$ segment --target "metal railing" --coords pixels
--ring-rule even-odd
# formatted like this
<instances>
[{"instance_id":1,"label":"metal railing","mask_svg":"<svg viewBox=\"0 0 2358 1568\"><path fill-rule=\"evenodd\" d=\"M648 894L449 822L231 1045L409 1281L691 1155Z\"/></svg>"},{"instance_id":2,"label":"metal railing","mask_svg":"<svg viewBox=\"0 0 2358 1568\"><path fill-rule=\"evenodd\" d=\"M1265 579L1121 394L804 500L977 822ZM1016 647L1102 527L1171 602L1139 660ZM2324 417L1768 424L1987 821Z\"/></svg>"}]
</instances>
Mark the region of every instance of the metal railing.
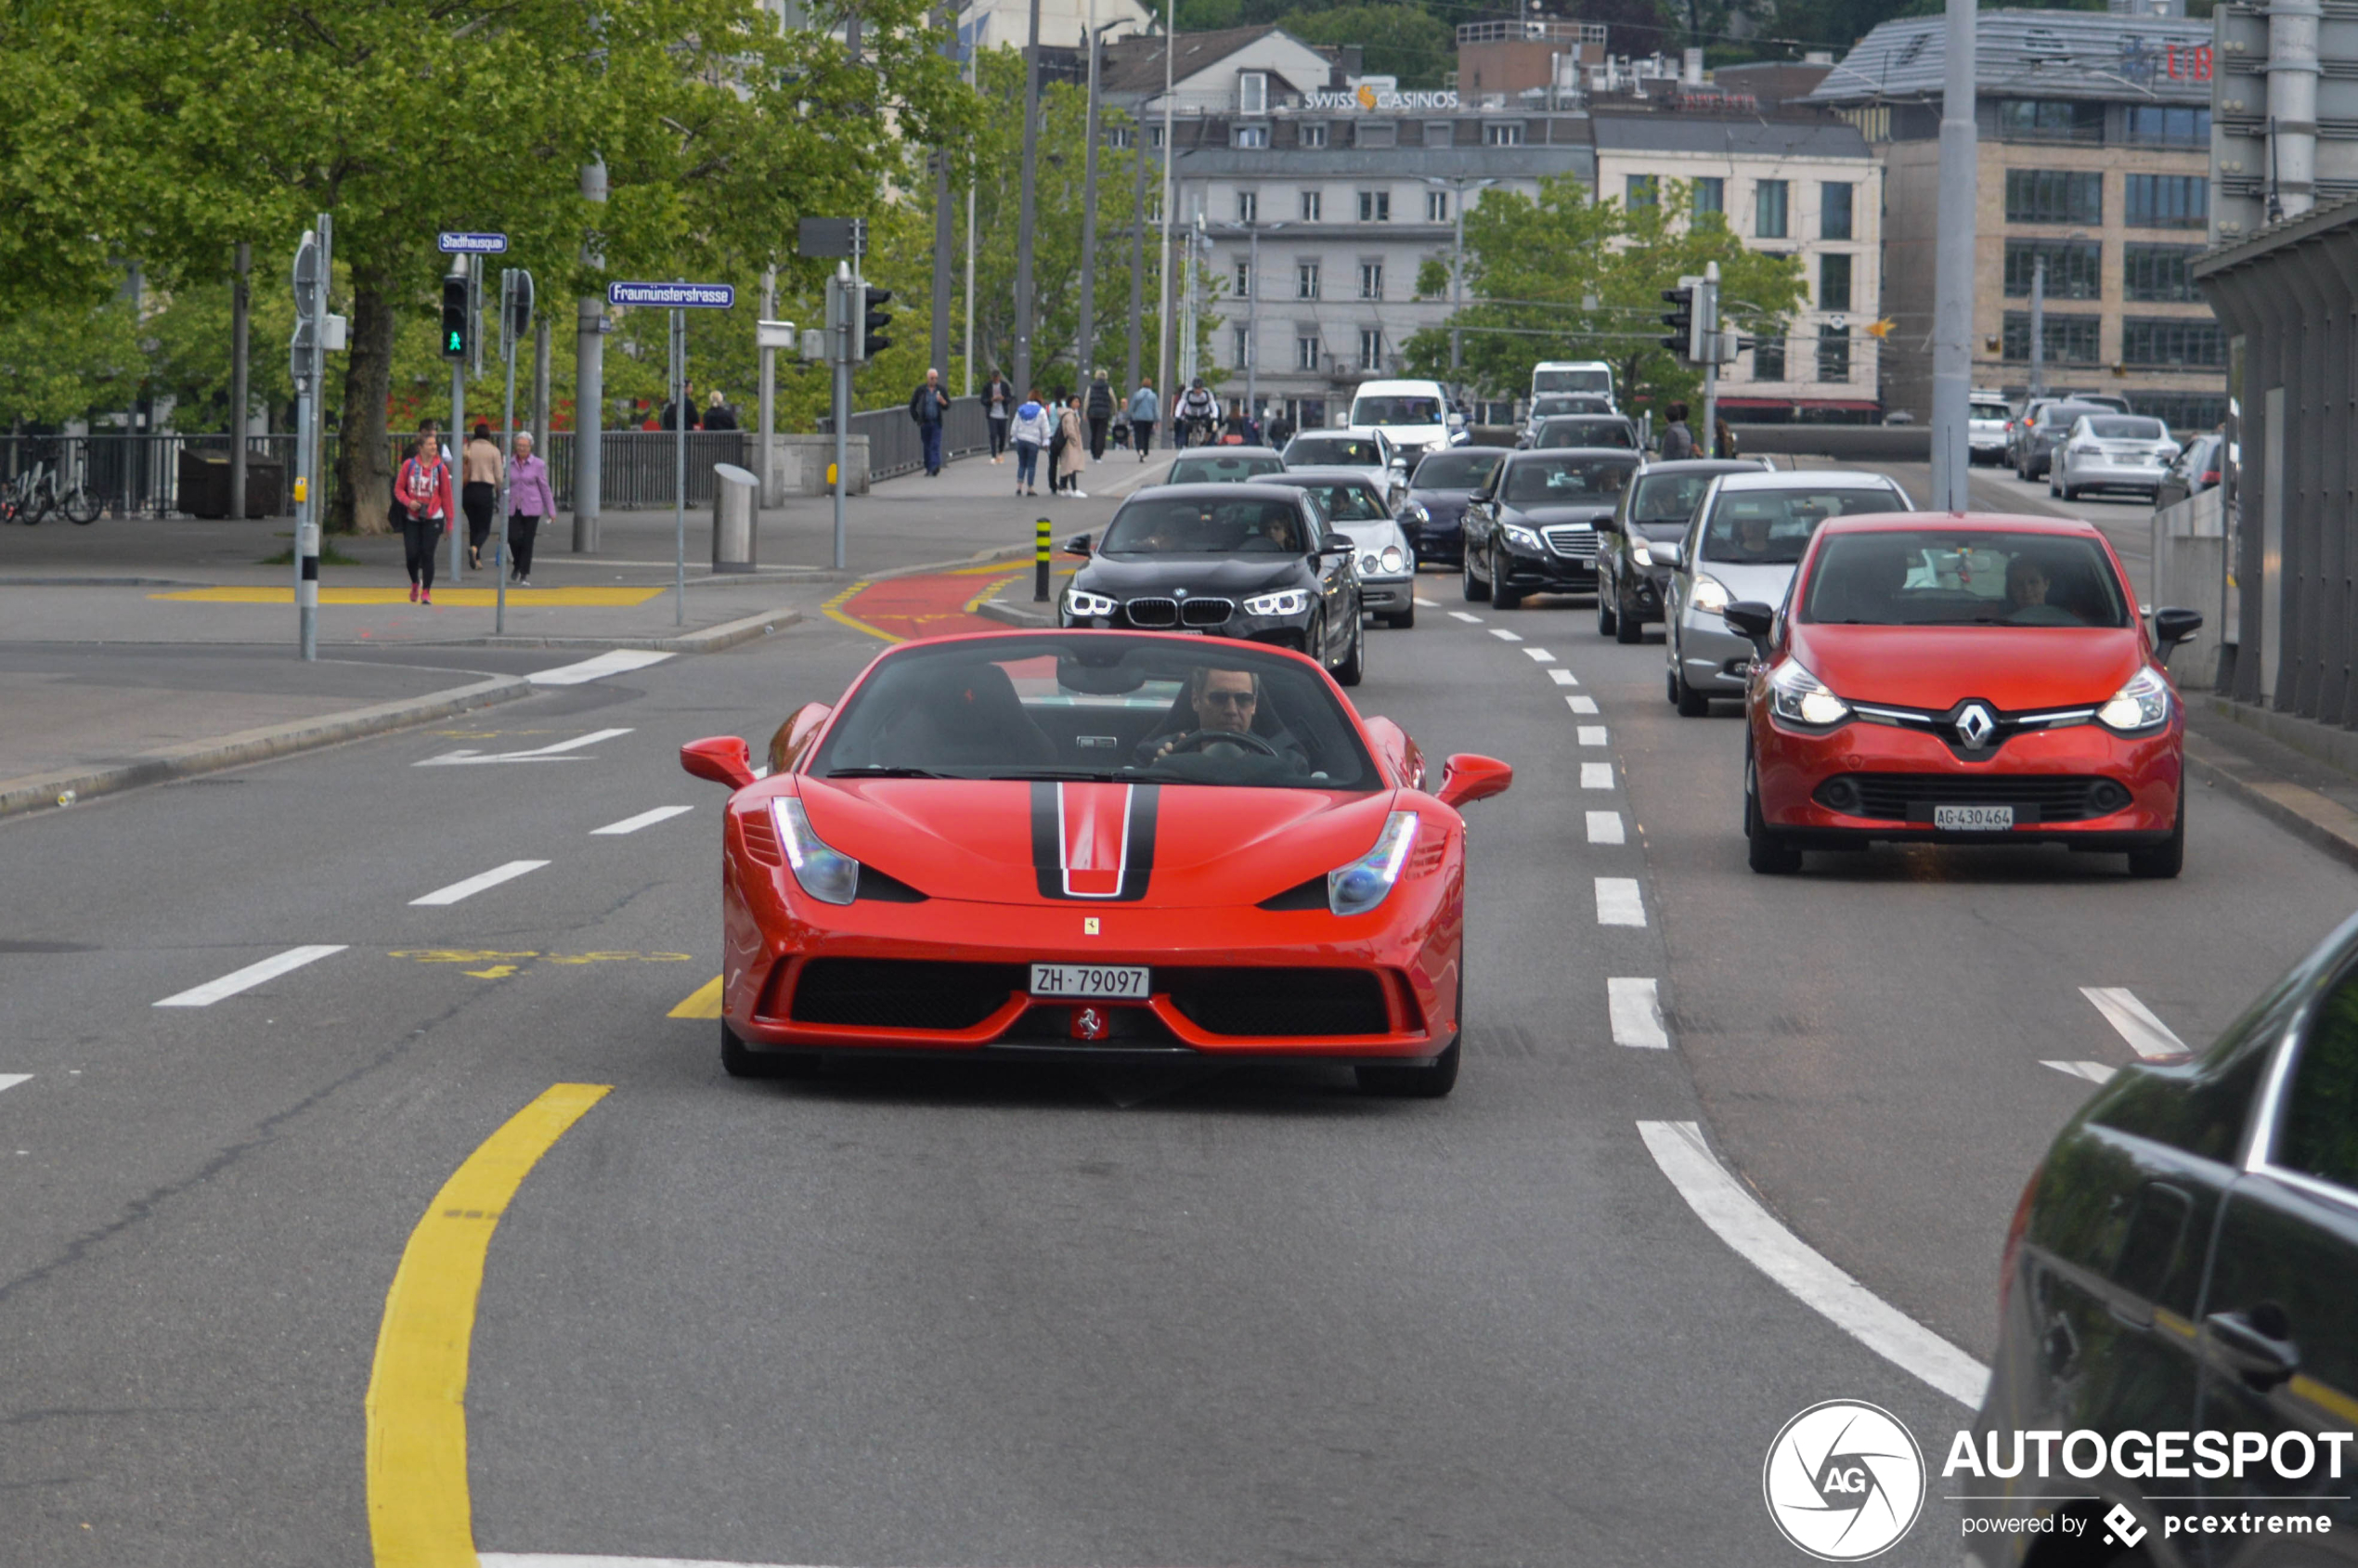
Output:
<instances>
[{"instance_id":1,"label":"metal railing","mask_svg":"<svg viewBox=\"0 0 2358 1568\"><path fill-rule=\"evenodd\" d=\"M871 482L922 469L923 447L921 432L904 406L854 411L850 418L849 434L867 436ZM987 418L978 399L952 399L944 421L943 447L946 460L988 449ZM833 433L833 421L831 416L819 421L820 434Z\"/></svg>"}]
</instances>

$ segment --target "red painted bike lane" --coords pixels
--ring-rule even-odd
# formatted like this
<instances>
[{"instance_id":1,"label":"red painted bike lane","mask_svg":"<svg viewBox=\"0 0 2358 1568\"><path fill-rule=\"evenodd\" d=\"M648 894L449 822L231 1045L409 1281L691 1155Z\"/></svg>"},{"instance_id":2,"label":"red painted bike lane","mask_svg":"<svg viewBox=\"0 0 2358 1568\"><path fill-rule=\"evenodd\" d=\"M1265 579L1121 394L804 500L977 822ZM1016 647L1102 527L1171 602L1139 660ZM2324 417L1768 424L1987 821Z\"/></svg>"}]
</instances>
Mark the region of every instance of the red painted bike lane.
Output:
<instances>
[{"instance_id":1,"label":"red painted bike lane","mask_svg":"<svg viewBox=\"0 0 2358 1568\"><path fill-rule=\"evenodd\" d=\"M977 607L1008 584L1030 581L1034 566L1030 562L1004 562L980 566L857 584L826 603L824 613L829 618L892 642L971 632L1007 629L1007 624L978 613ZM1051 569L1055 577L1069 577L1078 564L1077 557L1062 557Z\"/></svg>"}]
</instances>

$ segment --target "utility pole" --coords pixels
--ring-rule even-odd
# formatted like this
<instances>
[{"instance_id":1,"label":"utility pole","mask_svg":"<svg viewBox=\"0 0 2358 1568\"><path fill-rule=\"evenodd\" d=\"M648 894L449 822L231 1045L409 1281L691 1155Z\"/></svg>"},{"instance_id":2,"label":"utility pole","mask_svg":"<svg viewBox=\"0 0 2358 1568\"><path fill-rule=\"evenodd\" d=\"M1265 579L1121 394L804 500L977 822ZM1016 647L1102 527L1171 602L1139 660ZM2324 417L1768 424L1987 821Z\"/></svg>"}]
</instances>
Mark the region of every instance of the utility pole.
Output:
<instances>
[{"instance_id":1,"label":"utility pole","mask_svg":"<svg viewBox=\"0 0 2358 1568\"><path fill-rule=\"evenodd\" d=\"M1933 510L1963 511L1969 506L1969 418L1972 342L1977 139L1975 117L1976 0L1946 0L1945 90L1939 141L1931 465Z\"/></svg>"},{"instance_id":2,"label":"utility pole","mask_svg":"<svg viewBox=\"0 0 2358 1568\"><path fill-rule=\"evenodd\" d=\"M292 272L296 320L290 348L290 369L298 395L295 461L294 599L298 609L299 654L305 661L317 660L317 586L320 547L319 430L324 395L324 354L330 345L342 347L341 320L326 311L331 269L332 218L322 213L299 242Z\"/></svg>"},{"instance_id":3,"label":"utility pole","mask_svg":"<svg viewBox=\"0 0 2358 1568\"><path fill-rule=\"evenodd\" d=\"M775 348L764 341L759 349L758 455L759 477L757 505L767 504L774 480L775 376ZM776 268L773 262L764 267L760 310L757 327L758 337L762 332L762 325L775 318Z\"/></svg>"},{"instance_id":4,"label":"utility pole","mask_svg":"<svg viewBox=\"0 0 2358 1568\"><path fill-rule=\"evenodd\" d=\"M1260 275L1258 261L1259 241L1262 227L1258 221L1256 208L1256 220L1250 227L1248 282L1246 293L1246 330L1243 358L1246 382L1245 415L1248 421L1259 422L1259 408L1257 397L1257 308Z\"/></svg>"},{"instance_id":5,"label":"utility pole","mask_svg":"<svg viewBox=\"0 0 2358 1568\"><path fill-rule=\"evenodd\" d=\"M670 313L669 330L671 389L675 442L675 524L676 544L675 625L684 625L684 502L686 484L686 434L692 412L688 403L685 310L675 306Z\"/></svg>"},{"instance_id":6,"label":"utility pole","mask_svg":"<svg viewBox=\"0 0 2358 1568\"><path fill-rule=\"evenodd\" d=\"M935 149L935 226L929 334L929 366L941 371L946 390L950 367L952 287L954 264L954 218L950 176L950 155L947 146ZM946 5L937 10L937 24L946 30L941 50L946 57L955 58L955 12Z\"/></svg>"},{"instance_id":7,"label":"utility pole","mask_svg":"<svg viewBox=\"0 0 2358 1568\"><path fill-rule=\"evenodd\" d=\"M837 572L846 569L846 536L845 505L848 483L848 426L851 412L851 381L853 336L864 301L851 266L839 261L836 276L831 282L829 324L835 376L833 421L836 450L833 512L834 533L833 565Z\"/></svg>"},{"instance_id":8,"label":"utility pole","mask_svg":"<svg viewBox=\"0 0 2358 1568\"><path fill-rule=\"evenodd\" d=\"M2047 256L2041 252L2035 254L2029 309L2029 369L2028 395L2034 397L2044 394L2043 324Z\"/></svg>"},{"instance_id":9,"label":"utility pole","mask_svg":"<svg viewBox=\"0 0 2358 1568\"><path fill-rule=\"evenodd\" d=\"M248 457L247 431L250 393L249 344L251 300L250 290L251 245L241 241L234 246L232 312L232 356L229 421L231 437L230 518L242 521L247 513Z\"/></svg>"},{"instance_id":10,"label":"utility pole","mask_svg":"<svg viewBox=\"0 0 2358 1568\"><path fill-rule=\"evenodd\" d=\"M1096 203L1099 122L1099 62L1100 40L1096 27L1096 0L1090 0L1085 24L1087 57L1083 200L1076 376L1078 385L1089 385L1095 367L1094 319L1097 223Z\"/></svg>"},{"instance_id":11,"label":"utility pole","mask_svg":"<svg viewBox=\"0 0 2358 1568\"><path fill-rule=\"evenodd\" d=\"M1168 410L1173 393L1170 377L1172 223L1174 197L1173 181L1173 168L1175 35L1175 0L1166 0L1164 42L1165 71L1160 170L1161 204L1160 217L1157 383Z\"/></svg>"},{"instance_id":12,"label":"utility pole","mask_svg":"<svg viewBox=\"0 0 2358 1568\"><path fill-rule=\"evenodd\" d=\"M577 553L594 553L599 547L599 525L602 505L602 349L606 328L604 292L594 290L580 296L577 314L574 511L571 550ZM607 174L602 159L581 168L579 192L590 203L602 204L607 197ZM584 238L583 261L592 270L603 269L602 237L594 229Z\"/></svg>"},{"instance_id":13,"label":"utility pole","mask_svg":"<svg viewBox=\"0 0 2358 1568\"><path fill-rule=\"evenodd\" d=\"M1040 0L1030 0L1026 70L1018 227L1017 244L1015 386L1018 395L1029 396L1032 380L1031 340L1034 325L1032 252L1036 213L1036 178L1039 102Z\"/></svg>"},{"instance_id":14,"label":"utility pole","mask_svg":"<svg viewBox=\"0 0 2358 1568\"><path fill-rule=\"evenodd\" d=\"M535 322L535 354L531 426L536 454L546 460L551 451L549 435L551 392L551 330L548 317L537 316Z\"/></svg>"},{"instance_id":15,"label":"utility pole","mask_svg":"<svg viewBox=\"0 0 2358 1568\"><path fill-rule=\"evenodd\" d=\"M1125 365L1125 391L1135 394L1142 369L1142 330L1144 313L1145 240L1147 214L1147 161L1143 123L1134 115L1131 133L1134 179L1126 360Z\"/></svg>"},{"instance_id":16,"label":"utility pole","mask_svg":"<svg viewBox=\"0 0 2358 1568\"><path fill-rule=\"evenodd\" d=\"M1717 452L1717 373L1724 348L1718 307L1719 274L1718 263L1707 262L1703 283L1697 293L1695 315L1699 330L1705 334L1704 344L1709 351L1704 361L1704 402L1702 436L1697 448L1706 456L1722 456Z\"/></svg>"},{"instance_id":17,"label":"utility pole","mask_svg":"<svg viewBox=\"0 0 2358 1568\"><path fill-rule=\"evenodd\" d=\"M962 395L972 397L975 394L975 316L978 173L969 178L965 197L966 223L963 391ZM978 84L979 29L976 40L968 45L968 78L970 89Z\"/></svg>"}]
</instances>

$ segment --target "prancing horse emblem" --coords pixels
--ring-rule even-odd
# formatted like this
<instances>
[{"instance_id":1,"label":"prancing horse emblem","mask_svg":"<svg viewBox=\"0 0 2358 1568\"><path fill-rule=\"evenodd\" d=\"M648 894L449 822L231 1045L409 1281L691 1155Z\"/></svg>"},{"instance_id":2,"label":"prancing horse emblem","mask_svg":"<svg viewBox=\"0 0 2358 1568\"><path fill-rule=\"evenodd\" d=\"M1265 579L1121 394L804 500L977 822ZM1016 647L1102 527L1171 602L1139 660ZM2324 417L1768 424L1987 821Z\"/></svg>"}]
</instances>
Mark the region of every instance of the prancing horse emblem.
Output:
<instances>
[{"instance_id":1,"label":"prancing horse emblem","mask_svg":"<svg viewBox=\"0 0 2358 1568\"><path fill-rule=\"evenodd\" d=\"M1998 728L1996 719L1988 708L1980 703L1971 703L1962 710L1955 723L1956 730L1964 745L1970 749L1980 749L1988 744Z\"/></svg>"}]
</instances>

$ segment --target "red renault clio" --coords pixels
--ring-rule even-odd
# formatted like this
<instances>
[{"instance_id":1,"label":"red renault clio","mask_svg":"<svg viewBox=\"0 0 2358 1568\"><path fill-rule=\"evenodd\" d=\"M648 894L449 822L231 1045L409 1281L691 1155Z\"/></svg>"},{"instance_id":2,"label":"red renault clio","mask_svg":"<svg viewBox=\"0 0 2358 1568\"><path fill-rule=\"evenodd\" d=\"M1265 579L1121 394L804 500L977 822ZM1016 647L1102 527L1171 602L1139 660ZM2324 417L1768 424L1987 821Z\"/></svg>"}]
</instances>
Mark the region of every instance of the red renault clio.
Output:
<instances>
[{"instance_id":1,"label":"red renault clio","mask_svg":"<svg viewBox=\"0 0 2358 1568\"><path fill-rule=\"evenodd\" d=\"M2200 628L2199 613L2163 608L2149 636L2117 557L2096 527L2077 520L2007 515L1906 513L1829 518L1818 530L1781 609L1756 601L1729 605L1725 618L1761 650L1748 682L1744 819L1751 869L1767 875L1797 871L1806 849L1859 849L1873 841L2065 843L2078 849L2125 851L2133 876L2175 877L2183 861L2183 708L2164 667L2170 650Z\"/></svg>"}]
</instances>

